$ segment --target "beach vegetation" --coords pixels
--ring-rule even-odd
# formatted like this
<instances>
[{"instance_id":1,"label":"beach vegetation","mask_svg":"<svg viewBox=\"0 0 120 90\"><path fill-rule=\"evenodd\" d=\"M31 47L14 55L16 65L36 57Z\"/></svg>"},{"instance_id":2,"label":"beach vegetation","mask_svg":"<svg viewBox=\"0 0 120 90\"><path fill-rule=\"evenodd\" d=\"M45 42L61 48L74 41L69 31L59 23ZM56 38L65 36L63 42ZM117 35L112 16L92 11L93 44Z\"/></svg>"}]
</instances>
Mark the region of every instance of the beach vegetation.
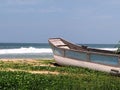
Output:
<instances>
[{"instance_id":1,"label":"beach vegetation","mask_svg":"<svg viewBox=\"0 0 120 90\"><path fill-rule=\"evenodd\" d=\"M85 68L70 66L58 66L54 65L55 61L53 60L37 60L29 61L25 60L21 61L6 61L2 60L1 62L0 60L0 89L3 90L119 90L120 88L120 77L111 75L111 74L88 69L89 68Z\"/></svg>"}]
</instances>

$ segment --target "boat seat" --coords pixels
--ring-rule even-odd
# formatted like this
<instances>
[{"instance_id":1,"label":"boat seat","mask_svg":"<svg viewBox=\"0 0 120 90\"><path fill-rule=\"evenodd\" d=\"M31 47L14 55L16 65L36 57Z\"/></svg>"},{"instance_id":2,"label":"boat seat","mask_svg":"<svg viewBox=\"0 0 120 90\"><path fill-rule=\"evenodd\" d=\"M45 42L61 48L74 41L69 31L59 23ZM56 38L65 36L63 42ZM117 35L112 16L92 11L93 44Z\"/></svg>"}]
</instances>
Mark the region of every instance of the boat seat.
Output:
<instances>
[{"instance_id":1,"label":"boat seat","mask_svg":"<svg viewBox=\"0 0 120 90\"><path fill-rule=\"evenodd\" d=\"M52 42L55 46L62 45L67 45L65 44L60 40L59 41L55 40L57 41L52 41Z\"/></svg>"},{"instance_id":2,"label":"boat seat","mask_svg":"<svg viewBox=\"0 0 120 90\"><path fill-rule=\"evenodd\" d=\"M60 48L70 49L69 46L62 41L60 40L62 39L55 39L50 41L56 46Z\"/></svg>"},{"instance_id":3,"label":"boat seat","mask_svg":"<svg viewBox=\"0 0 120 90\"><path fill-rule=\"evenodd\" d=\"M65 45L56 45L60 48L70 49L67 44L63 44Z\"/></svg>"}]
</instances>

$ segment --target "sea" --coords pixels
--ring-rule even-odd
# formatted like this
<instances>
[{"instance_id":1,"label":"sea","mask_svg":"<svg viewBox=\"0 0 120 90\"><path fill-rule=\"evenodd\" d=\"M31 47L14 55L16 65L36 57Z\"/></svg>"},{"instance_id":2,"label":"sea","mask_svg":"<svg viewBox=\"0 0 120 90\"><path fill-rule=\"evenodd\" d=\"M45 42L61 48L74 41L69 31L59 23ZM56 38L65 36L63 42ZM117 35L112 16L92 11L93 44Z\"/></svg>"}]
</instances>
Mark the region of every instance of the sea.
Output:
<instances>
[{"instance_id":1,"label":"sea","mask_svg":"<svg viewBox=\"0 0 120 90\"><path fill-rule=\"evenodd\" d=\"M0 58L6 59L10 58L14 59L21 58L27 58L42 59L53 59L53 54L51 49L48 43L0 43ZM81 45L85 45L89 47L102 49L106 50L110 50L114 51L112 50L117 50L116 45L117 44L83 44Z\"/></svg>"}]
</instances>

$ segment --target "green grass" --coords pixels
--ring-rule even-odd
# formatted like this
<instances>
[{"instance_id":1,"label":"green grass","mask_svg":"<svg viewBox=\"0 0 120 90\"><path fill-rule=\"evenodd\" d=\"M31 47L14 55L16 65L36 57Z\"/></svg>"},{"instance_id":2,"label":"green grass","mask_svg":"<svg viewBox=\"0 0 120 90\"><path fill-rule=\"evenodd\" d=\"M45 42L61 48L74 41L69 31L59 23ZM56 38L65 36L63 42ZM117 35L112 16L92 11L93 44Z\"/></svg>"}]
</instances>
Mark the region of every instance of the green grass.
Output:
<instances>
[{"instance_id":1,"label":"green grass","mask_svg":"<svg viewBox=\"0 0 120 90\"><path fill-rule=\"evenodd\" d=\"M0 64L0 70L1 68L0 75L0 90L120 90L120 77L113 76L108 73L96 71L85 68L76 67L68 66L61 66L51 67L51 63L55 61L53 60L45 60L43 61L39 60L35 63L20 62L16 63L12 62L7 62L1 61ZM59 74L33 74L25 71L46 71L59 72ZM12 71L6 70L9 68L23 70L25 70L23 71ZM47 65L45 66L39 66L42 64Z\"/></svg>"}]
</instances>

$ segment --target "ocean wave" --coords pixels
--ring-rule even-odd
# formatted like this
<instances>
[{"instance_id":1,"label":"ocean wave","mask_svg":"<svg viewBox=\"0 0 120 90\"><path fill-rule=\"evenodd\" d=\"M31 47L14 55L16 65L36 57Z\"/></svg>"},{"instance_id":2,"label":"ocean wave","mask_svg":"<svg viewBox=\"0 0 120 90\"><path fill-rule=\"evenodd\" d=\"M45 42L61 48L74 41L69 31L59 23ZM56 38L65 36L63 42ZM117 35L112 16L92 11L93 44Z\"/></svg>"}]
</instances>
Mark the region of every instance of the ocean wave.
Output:
<instances>
[{"instance_id":1,"label":"ocean wave","mask_svg":"<svg viewBox=\"0 0 120 90\"><path fill-rule=\"evenodd\" d=\"M12 49L0 49L0 55L7 54L52 54L52 49L48 48L38 48L30 47L26 48L24 47L20 47L22 48ZM95 49L107 50L111 51L115 51L118 49L116 48L97 48Z\"/></svg>"},{"instance_id":2,"label":"ocean wave","mask_svg":"<svg viewBox=\"0 0 120 90\"><path fill-rule=\"evenodd\" d=\"M119 48L96 48L98 49L111 51L115 51Z\"/></svg>"},{"instance_id":3,"label":"ocean wave","mask_svg":"<svg viewBox=\"0 0 120 90\"><path fill-rule=\"evenodd\" d=\"M16 49L0 49L0 54L24 54L37 53L52 53L52 50L49 48L38 48L30 47L26 48L23 47Z\"/></svg>"}]
</instances>

